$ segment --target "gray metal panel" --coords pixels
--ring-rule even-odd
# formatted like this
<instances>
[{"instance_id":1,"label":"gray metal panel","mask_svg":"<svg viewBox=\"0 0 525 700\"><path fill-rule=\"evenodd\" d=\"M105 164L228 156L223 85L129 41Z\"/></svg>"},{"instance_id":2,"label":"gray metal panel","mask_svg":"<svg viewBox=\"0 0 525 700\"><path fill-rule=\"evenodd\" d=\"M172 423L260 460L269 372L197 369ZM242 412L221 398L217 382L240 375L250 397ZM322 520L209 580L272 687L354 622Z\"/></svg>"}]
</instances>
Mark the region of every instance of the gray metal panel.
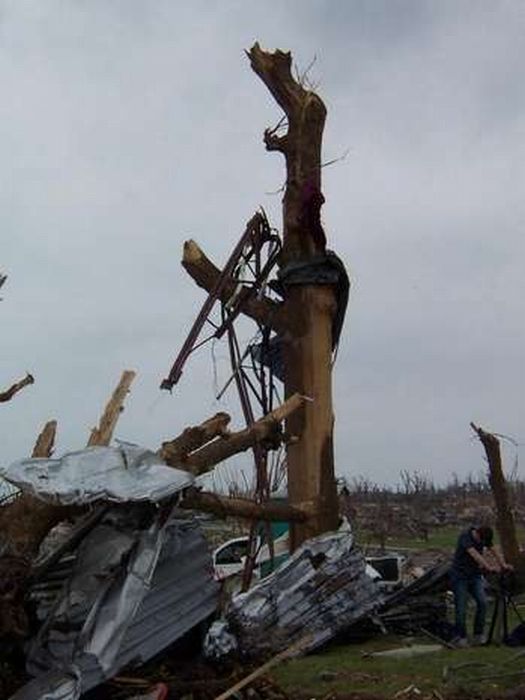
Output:
<instances>
[{"instance_id":1,"label":"gray metal panel","mask_svg":"<svg viewBox=\"0 0 525 700\"><path fill-rule=\"evenodd\" d=\"M0 475L24 491L46 501L65 505L84 504L100 500L119 502L141 501L158 502L175 494L194 483L194 478L189 472L165 466L156 454L138 446L123 443L116 447L92 447L69 453L55 459L26 459L15 462L6 468L0 468Z\"/></svg>"},{"instance_id":2,"label":"gray metal panel","mask_svg":"<svg viewBox=\"0 0 525 700\"><path fill-rule=\"evenodd\" d=\"M234 596L227 614L230 629L235 631L240 651L249 654L257 654L267 652L276 652L308 635L312 638L306 649L311 650L324 643L361 616L376 609L383 601L379 588L365 573L365 560L360 551L354 547L350 533L342 532L324 535L308 541L300 548L271 575L244 593ZM213 656L232 645L226 636L223 641L219 635L228 635L228 629L216 626L206 643Z\"/></svg>"},{"instance_id":3,"label":"gray metal panel","mask_svg":"<svg viewBox=\"0 0 525 700\"><path fill-rule=\"evenodd\" d=\"M128 525L135 520L134 511L141 506L127 506L109 514L84 540L78 551L72 568L71 557L66 557L33 588L32 596L38 603L38 616L45 621L29 652L28 668L33 674L44 673L58 664L66 668L72 663L81 671L82 692L115 675L124 666L132 662L143 663L172 643L217 610L219 587L214 580L208 544L195 520L177 518L175 514L162 525L158 516L147 531L134 531Z\"/></svg>"}]
</instances>

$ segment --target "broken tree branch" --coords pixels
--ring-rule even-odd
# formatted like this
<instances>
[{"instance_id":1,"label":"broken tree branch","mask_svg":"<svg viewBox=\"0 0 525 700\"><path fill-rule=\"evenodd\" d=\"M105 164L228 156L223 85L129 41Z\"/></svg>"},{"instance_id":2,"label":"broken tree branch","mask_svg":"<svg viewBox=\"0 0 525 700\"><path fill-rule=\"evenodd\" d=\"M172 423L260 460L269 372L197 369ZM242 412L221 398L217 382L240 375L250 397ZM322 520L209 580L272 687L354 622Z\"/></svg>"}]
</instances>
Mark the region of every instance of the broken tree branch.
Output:
<instances>
[{"instance_id":1,"label":"broken tree branch","mask_svg":"<svg viewBox=\"0 0 525 700\"><path fill-rule=\"evenodd\" d=\"M503 471L499 439L495 435L482 429L471 422L470 425L480 440L485 450L489 467L489 481L494 498L496 509L496 527L498 531L504 556L509 563L516 565L520 558L519 544L517 538L513 512L510 503L506 481Z\"/></svg>"},{"instance_id":2,"label":"broken tree branch","mask_svg":"<svg viewBox=\"0 0 525 700\"><path fill-rule=\"evenodd\" d=\"M182 265L198 286L210 294L216 288L221 272L207 256L195 241L189 240L184 243ZM277 302L264 296L250 296L242 302L242 311L246 316L275 330L280 333L284 333L289 327L284 310L284 306L281 302ZM232 280L226 283L220 294L220 301L226 303L235 295L237 284Z\"/></svg>"},{"instance_id":3,"label":"broken tree branch","mask_svg":"<svg viewBox=\"0 0 525 700\"><path fill-rule=\"evenodd\" d=\"M273 411L243 430L212 441L192 453L187 455L183 462L173 466L177 466L198 475L205 473L222 461L234 455L247 450L259 443L269 443L275 447L282 443L283 435L281 422L286 419L306 402L305 397L295 394Z\"/></svg>"},{"instance_id":4,"label":"broken tree branch","mask_svg":"<svg viewBox=\"0 0 525 700\"><path fill-rule=\"evenodd\" d=\"M228 435L227 427L231 419L227 413L221 412L205 421L200 425L186 428L181 435L170 441L163 442L159 454L162 459L170 466L178 466L185 461L188 455L213 439L218 436L227 437Z\"/></svg>"},{"instance_id":5,"label":"broken tree branch","mask_svg":"<svg viewBox=\"0 0 525 700\"><path fill-rule=\"evenodd\" d=\"M87 446L105 446L109 445L117 422L124 408L123 404L130 387L136 375L135 371L129 370L125 370L122 374L121 378L109 401L106 406L98 427L92 430Z\"/></svg>"},{"instance_id":6,"label":"broken tree branch","mask_svg":"<svg viewBox=\"0 0 525 700\"><path fill-rule=\"evenodd\" d=\"M0 402L5 402L9 401L20 391L25 387L34 383L34 377L28 372L25 377L21 381L16 382L12 385L5 391L0 393Z\"/></svg>"},{"instance_id":7,"label":"broken tree branch","mask_svg":"<svg viewBox=\"0 0 525 700\"><path fill-rule=\"evenodd\" d=\"M291 507L286 504L277 502L267 502L259 504L249 499L227 497L190 488L184 494L179 506L185 509L189 509L212 513L220 517L233 517L264 521L279 521L304 522L308 517L308 513L296 508Z\"/></svg>"},{"instance_id":8,"label":"broken tree branch","mask_svg":"<svg viewBox=\"0 0 525 700\"><path fill-rule=\"evenodd\" d=\"M33 458L48 457L52 456L56 436L57 424L57 420L52 420L47 422L38 437L33 450L32 455Z\"/></svg>"}]
</instances>

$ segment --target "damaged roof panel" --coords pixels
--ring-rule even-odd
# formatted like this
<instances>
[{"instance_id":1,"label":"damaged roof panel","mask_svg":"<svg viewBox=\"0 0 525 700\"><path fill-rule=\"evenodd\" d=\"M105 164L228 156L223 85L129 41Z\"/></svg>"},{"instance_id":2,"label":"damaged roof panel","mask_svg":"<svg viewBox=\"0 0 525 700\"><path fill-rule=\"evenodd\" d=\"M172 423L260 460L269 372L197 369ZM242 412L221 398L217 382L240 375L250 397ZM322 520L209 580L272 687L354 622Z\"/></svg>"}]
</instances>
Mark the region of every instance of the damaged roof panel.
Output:
<instances>
[{"instance_id":1,"label":"damaged roof panel","mask_svg":"<svg viewBox=\"0 0 525 700\"><path fill-rule=\"evenodd\" d=\"M122 443L117 447L92 447L66 454L60 458L20 460L0 469L1 476L27 493L49 502L66 505L90 503L99 500L118 502L143 501L158 502L175 494L194 483L194 478L189 472L166 466L155 453L135 445Z\"/></svg>"},{"instance_id":2,"label":"damaged roof panel","mask_svg":"<svg viewBox=\"0 0 525 700\"><path fill-rule=\"evenodd\" d=\"M28 669L33 674L45 674L57 666L79 668L83 692L115 674L129 663L143 663L161 651L217 610L219 588L213 577L208 545L195 521L186 517L180 519L175 511L166 521L159 512L148 529L135 532L130 543L122 531L138 506L126 506L126 512L109 512L84 541L79 551L71 575L65 580L55 601L50 595L58 583L53 571L49 578L35 586L34 595L38 602L40 619L45 618L42 629L29 650ZM66 565L63 570L66 577L69 569Z\"/></svg>"}]
</instances>

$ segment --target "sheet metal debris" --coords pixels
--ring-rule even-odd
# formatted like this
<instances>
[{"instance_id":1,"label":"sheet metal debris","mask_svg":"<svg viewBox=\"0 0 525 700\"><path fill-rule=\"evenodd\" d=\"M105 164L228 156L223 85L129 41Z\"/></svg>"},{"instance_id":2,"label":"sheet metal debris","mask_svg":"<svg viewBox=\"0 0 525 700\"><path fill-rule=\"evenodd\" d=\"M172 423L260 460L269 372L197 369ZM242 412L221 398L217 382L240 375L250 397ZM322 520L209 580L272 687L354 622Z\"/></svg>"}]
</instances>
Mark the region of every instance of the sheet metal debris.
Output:
<instances>
[{"instance_id":1,"label":"sheet metal debris","mask_svg":"<svg viewBox=\"0 0 525 700\"><path fill-rule=\"evenodd\" d=\"M99 500L106 500L116 502L146 501L155 503L170 497L193 483L195 478L188 472L166 466L155 453L132 444L122 443L117 447L92 447L66 454L60 458L42 459L28 459L17 461L5 468L0 468L1 476L27 493L46 501L65 505L86 504Z\"/></svg>"},{"instance_id":2,"label":"sheet metal debris","mask_svg":"<svg viewBox=\"0 0 525 700\"><path fill-rule=\"evenodd\" d=\"M79 668L82 692L117 674L120 669L132 662L140 665L161 651L215 611L218 603L218 586L213 579L208 545L194 519L180 518L175 510L168 517L160 511L149 526L143 530L135 526L144 516L141 506L128 506L123 513L120 509L112 509L84 540L77 553L71 569L67 557L63 563L65 577L60 586L60 578L55 571L49 573L46 580L34 586L32 594L37 606L37 614L43 622L40 631L28 649L28 671L34 675L45 673L54 668Z\"/></svg>"},{"instance_id":3,"label":"sheet metal debris","mask_svg":"<svg viewBox=\"0 0 525 700\"><path fill-rule=\"evenodd\" d=\"M12 700L77 700L84 692L117 674L124 666L146 662L215 612L219 601L219 587L213 577L212 561L207 542L196 519L173 506L173 495L193 482L191 475L162 465L154 454L134 446L124 445L118 448L91 448L54 460L26 460L14 464L7 470L9 479L26 491L46 500L68 504L85 504L101 499L105 501L75 526L61 526L50 533L33 570L33 581L30 591L40 625L36 634L27 644L27 671L36 678L19 691ZM106 501L120 501L111 506Z\"/></svg>"},{"instance_id":4,"label":"sheet metal debris","mask_svg":"<svg viewBox=\"0 0 525 700\"><path fill-rule=\"evenodd\" d=\"M278 652L306 635L311 635L308 647L303 651L310 651L325 643L357 619L376 610L382 603L383 597L379 587L365 572L365 560L359 549L353 546L353 537L347 532L325 534L306 542L275 572L246 592L234 596L225 617L229 627L214 625L210 630L205 643L205 653L217 659L231 647L231 634L235 635L241 654L252 655Z\"/></svg>"},{"instance_id":5,"label":"sheet metal debris","mask_svg":"<svg viewBox=\"0 0 525 700\"><path fill-rule=\"evenodd\" d=\"M58 670L53 670L41 677L35 679L31 681L11 696L10 700L78 700L81 694L80 677L77 669L72 667L68 671Z\"/></svg>"}]
</instances>

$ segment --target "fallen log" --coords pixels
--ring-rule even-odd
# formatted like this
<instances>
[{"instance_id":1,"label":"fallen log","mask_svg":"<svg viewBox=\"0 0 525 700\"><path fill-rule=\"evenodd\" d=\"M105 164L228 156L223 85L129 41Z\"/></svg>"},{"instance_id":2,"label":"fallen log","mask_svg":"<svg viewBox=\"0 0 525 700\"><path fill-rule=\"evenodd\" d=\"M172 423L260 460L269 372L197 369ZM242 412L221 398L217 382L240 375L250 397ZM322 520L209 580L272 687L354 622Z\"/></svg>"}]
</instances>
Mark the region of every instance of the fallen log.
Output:
<instances>
[{"instance_id":1,"label":"fallen log","mask_svg":"<svg viewBox=\"0 0 525 700\"><path fill-rule=\"evenodd\" d=\"M188 455L179 463L170 465L186 469L196 475L204 474L219 463L234 455L247 450L258 444L265 443L274 448L283 442L284 434L280 423L285 420L293 413L302 407L308 398L295 394L280 406L247 428L212 441Z\"/></svg>"},{"instance_id":2,"label":"fallen log","mask_svg":"<svg viewBox=\"0 0 525 700\"><path fill-rule=\"evenodd\" d=\"M198 449L218 436L227 437L228 434L227 427L231 419L227 413L221 412L205 421L200 425L186 428L181 435L170 441L163 442L158 454L168 465L176 467L184 463L190 453Z\"/></svg>"},{"instance_id":3,"label":"fallen log","mask_svg":"<svg viewBox=\"0 0 525 700\"><path fill-rule=\"evenodd\" d=\"M24 388L34 383L34 379L33 374L27 373L25 377L21 380L12 384L8 389L0 393L0 402L7 402L11 400L14 396Z\"/></svg>"},{"instance_id":4,"label":"fallen log","mask_svg":"<svg viewBox=\"0 0 525 700\"><path fill-rule=\"evenodd\" d=\"M189 509L212 513L222 518L229 517L245 518L252 520L286 522L303 522L309 517L307 512L295 507L291 507L284 503L274 502L257 503L249 499L225 497L191 488L186 490L179 506L185 509Z\"/></svg>"}]
</instances>

